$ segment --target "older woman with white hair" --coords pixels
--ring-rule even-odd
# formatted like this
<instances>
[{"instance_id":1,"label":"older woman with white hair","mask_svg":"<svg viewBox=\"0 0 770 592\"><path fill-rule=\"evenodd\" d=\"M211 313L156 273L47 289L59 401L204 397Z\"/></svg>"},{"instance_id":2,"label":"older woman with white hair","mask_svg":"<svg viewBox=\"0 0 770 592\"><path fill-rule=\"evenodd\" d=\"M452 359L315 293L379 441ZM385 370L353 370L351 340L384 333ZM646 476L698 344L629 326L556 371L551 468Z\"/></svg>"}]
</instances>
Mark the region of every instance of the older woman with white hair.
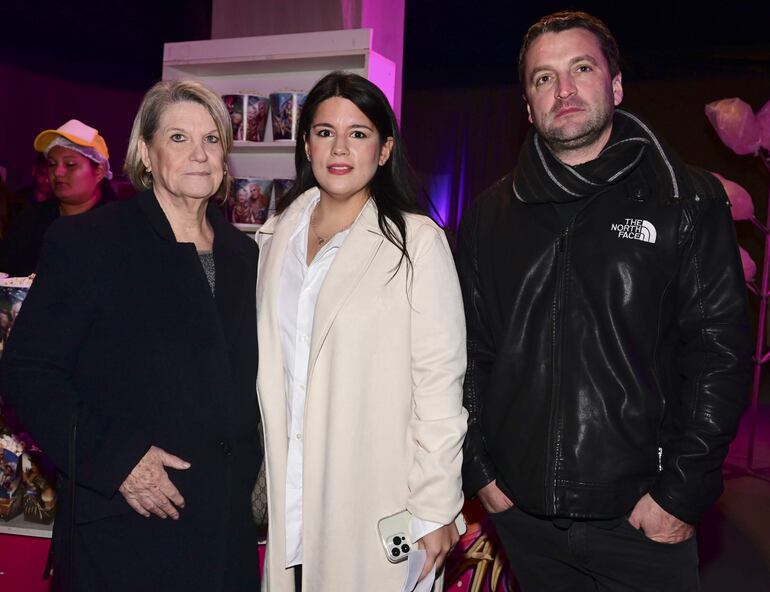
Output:
<instances>
[{"instance_id":1,"label":"older woman with white hair","mask_svg":"<svg viewBox=\"0 0 770 592\"><path fill-rule=\"evenodd\" d=\"M257 351L255 324L256 244L225 221L218 207L229 184L226 161L233 140L227 109L218 95L196 81L159 82L146 95L133 124L125 170L140 193L132 199L55 222L46 235L36 277L3 355L3 394L32 435L53 460L61 474L60 509L54 530L53 576L60 591L253 591L259 588L257 532L251 518L250 495L263 456L258 436L259 416L255 388ZM57 140L49 155L56 160L65 145Z\"/></svg>"}]
</instances>

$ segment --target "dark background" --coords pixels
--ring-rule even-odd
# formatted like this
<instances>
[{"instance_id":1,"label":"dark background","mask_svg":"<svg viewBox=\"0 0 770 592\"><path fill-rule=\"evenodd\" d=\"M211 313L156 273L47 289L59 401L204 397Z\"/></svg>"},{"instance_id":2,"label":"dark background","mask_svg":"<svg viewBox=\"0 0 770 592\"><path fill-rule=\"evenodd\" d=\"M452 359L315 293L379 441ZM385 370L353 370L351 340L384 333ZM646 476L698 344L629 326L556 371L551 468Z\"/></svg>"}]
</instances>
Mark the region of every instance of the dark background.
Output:
<instances>
[{"instance_id":1,"label":"dark background","mask_svg":"<svg viewBox=\"0 0 770 592\"><path fill-rule=\"evenodd\" d=\"M520 40L530 24L546 13L565 8L577 8L591 12L609 24L624 54L624 75L632 80L696 75L715 72L756 72L769 76L770 34L770 3L763 1L735 1L719 3L665 1L625 2L618 0L585 2L571 6L562 2L519 3L495 0L406 0L404 78L405 88L424 88L510 84L516 83L516 62ZM20 65L82 81L145 89L159 78L163 42L209 38L211 22L211 0L101 0L97 2L66 2L59 0L1 0L0 5L0 62Z\"/></svg>"},{"instance_id":2,"label":"dark background","mask_svg":"<svg viewBox=\"0 0 770 592\"><path fill-rule=\"evenodd\" d=\"M160 78L164 42L209 39L211 27L211 0L97 0L93 1L63 0L0 0L0 62L20 66L75 81L118 88L145 90Z\"/></svg>"},{"instance_id":3,"label":"dark background","mask_svg":"<svg viewBox=\"0 0 770 592\"><path fill-rule=\"evenodd\" d=\"M760 71L769 77L770 25L770 3L764 1L702 2L660 1L630 2L621 0L572 3L543 1L515 3L511 1L477 0L407 0L405 55L405 82L408 87L491 85L517 82L516 67L520 42L528 27L543 15L563 9L577 9L589 12L605 21L618 41L624 59L623 66L624 75L632 80L696 75L715 72Z\"/></svg>"},{"instance_id":4,"label":"dark background","mask_svg":"<svg viewBox=\"0 0 770 592\"><path fill-rule=\"evenodd\" d=\"M120 170L131 120L144 91L161 77L163 42L209 38L211 22L211 0L103 0L96 2L66 2L59 0L0 0L0 163L11 164L12 182L17 181L18 162L32 161L31 140L36 130L57 126L74 116L106 132L114 170ZM454 227L467 201L513 166L521 140L528 127L515 71L520 39L530 24L544 14L570 6L559 2L518 3L488 0L406 0L402 125L413 162L423 179L446 176L453 208L442 220L450 227ZM702 113L706 102L739 95L757 111L770 97L770 1L734 1L713 5L699 2L651 1L636 3L616 0L585 2L570 7L590 11L606 21L620 43L626 97L622 105L641 114L687 159L742 183L762 205L768 192L766 172L756 158L735 156L721 144ZM34 112L22 112L27 104L35 105Z\"/></svg>"}]
</instances>

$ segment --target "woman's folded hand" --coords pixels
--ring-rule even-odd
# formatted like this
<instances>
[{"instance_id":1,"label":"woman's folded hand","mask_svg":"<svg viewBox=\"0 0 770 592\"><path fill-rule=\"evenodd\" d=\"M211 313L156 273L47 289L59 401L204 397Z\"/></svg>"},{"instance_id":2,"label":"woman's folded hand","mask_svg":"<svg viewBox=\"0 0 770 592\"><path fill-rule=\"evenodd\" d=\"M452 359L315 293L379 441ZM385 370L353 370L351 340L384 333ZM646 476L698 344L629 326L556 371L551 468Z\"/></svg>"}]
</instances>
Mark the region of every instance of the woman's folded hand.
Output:
<instances>
[{"instance_id":1,"label":"woman's folded hand","mask_svg":"<svg viewBox=\"0 0 770 592\"><path fill-rule=\"evenodd\" d=\"M184 508L184 499L180 493L168 477L165 467L169 467L180 470L188 469L191 464L155 446L151 446L149 450L134 468L122 484L119 489L129 505L138 513L146 517L152 514L164 519L168 517L175 519L179 518L178 508Z\"/></svg>"}]
</instances>

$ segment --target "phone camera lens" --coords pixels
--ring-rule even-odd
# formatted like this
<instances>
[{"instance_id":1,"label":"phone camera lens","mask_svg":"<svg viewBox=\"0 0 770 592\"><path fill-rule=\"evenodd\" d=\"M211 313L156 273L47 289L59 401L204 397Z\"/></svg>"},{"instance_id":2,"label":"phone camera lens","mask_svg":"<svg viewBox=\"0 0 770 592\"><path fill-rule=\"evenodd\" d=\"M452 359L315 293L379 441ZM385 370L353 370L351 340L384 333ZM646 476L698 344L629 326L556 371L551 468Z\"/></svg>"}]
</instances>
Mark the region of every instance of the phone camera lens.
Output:
<instances>
[{"instance_id":1,"label":"phone camera lens","mask_svg":"<svg viewBox=\"0 0 770 592\"><path fill-rule=\"evenodd\" d=\"M402 541L401 537L397 536L394 536L393 539L393 544L398 545L400 545Z\"/></svg>"},{"instance_id":2,"label":"phone camera lens","mask_svg":"<svg viewBox=\"0 0 770 592\"><path fill-rule=\"evenodd\" d=\"M410 548L408 544L403 544L402 546L401 544L401 549L404 553L408 553L410 549Z\"/></svg>"},{"instance_id":3,"label":"phone camera lens","mask_svg":"<svg viewBox=\"0 0 770 592\"><path fill-rule=\"evenodd\" d=\"M391 549L391 554L395 557L399 557L401 553L400 552L398 548L395 548Z\"/></svg>"}]
</instances>

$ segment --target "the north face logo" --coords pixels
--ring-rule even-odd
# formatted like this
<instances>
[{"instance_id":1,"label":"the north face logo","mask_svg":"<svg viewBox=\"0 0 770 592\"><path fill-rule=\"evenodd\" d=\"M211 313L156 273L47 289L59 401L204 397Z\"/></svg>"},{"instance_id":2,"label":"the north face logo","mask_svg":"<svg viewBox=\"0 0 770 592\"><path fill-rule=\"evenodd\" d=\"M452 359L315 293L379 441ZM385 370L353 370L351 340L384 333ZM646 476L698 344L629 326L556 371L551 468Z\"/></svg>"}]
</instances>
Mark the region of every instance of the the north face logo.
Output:
<instances>
[{"instance_id":1,"label":"the north face logo","mask_svg":"<svg viewBox=\"0 0 770 592\"><path fill-rule=\"evenodd\" d=\"M611 224L611 231L617 232L618 238L632 239L650 243L656 243L657 232L653 224L648 221L641 219L632 219L626 218L623 223L619 223Z\"/></svg>"}]
</instances>

